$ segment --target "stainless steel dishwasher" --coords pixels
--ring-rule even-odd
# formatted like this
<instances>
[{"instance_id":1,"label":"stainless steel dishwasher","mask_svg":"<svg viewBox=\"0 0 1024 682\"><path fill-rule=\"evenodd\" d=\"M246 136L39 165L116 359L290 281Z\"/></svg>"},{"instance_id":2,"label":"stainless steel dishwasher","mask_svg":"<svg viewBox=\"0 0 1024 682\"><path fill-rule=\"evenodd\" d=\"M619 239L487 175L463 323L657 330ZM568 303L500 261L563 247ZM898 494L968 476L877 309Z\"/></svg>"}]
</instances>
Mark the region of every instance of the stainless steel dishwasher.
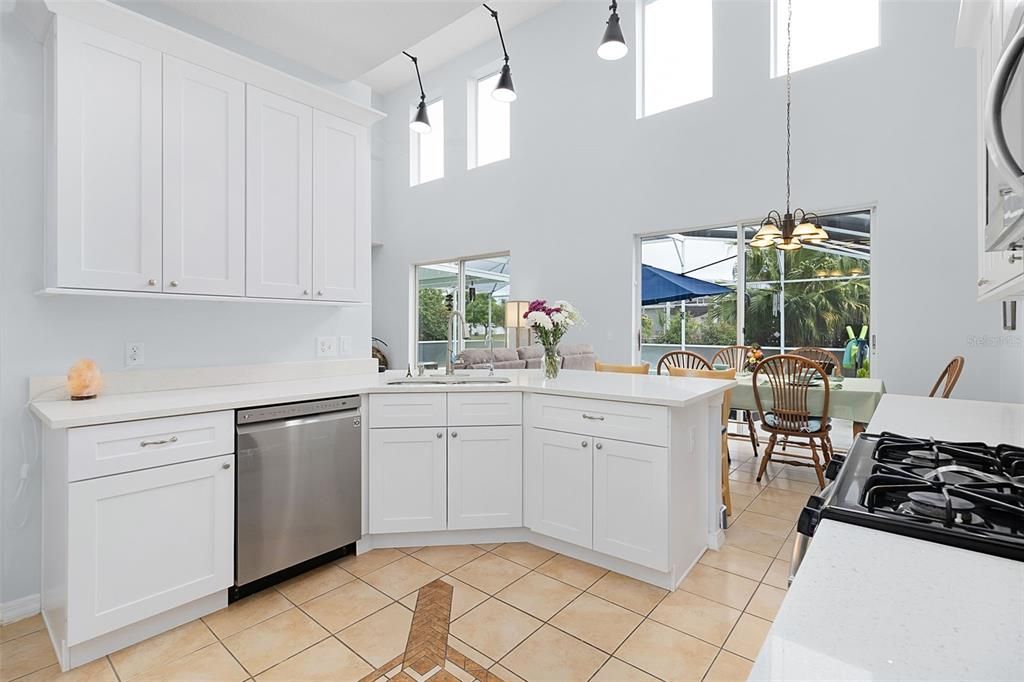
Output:
<instances>
[{"instance_id":1,"label":"stainless steel dishwasher","mask_svg":"<svg viewBox=\"0 0 1024 682\"><path fill-rule=\"evenodd\" d=\"M236 414L237 455L235 599L286 577L290 569L303 569L319 558L355 542L361 535L361 438L360 397L356 396L239 410Z\"/></svg>"}]
</instances>

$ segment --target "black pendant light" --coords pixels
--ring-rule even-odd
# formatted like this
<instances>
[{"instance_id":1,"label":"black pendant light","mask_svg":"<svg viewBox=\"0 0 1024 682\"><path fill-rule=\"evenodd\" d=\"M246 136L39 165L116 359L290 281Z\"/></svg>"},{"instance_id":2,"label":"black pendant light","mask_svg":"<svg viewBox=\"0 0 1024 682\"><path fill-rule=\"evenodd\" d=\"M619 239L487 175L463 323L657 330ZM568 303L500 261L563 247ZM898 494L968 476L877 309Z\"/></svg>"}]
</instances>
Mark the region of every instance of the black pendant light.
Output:
<instances>
[{"instance_id":1,"label":"black pendant light","mask_svg":"<svg viewBox=\"0 0 1024 682\"><path fill-rule=\"evenodd\" d=\"M617 0L612 0L609 9L611 13L600 45L597 50L598 56L603 59L611 61L620 59L626 56L628 49L621 29L619 16L617 12Z\"/></svg>"},{"instance_id":2,"label":"black pendant light","mask_svg":"<svg viewBox=\"0 0 1024 682\"><path fill-rule=\"evenodd\" d=\"M750 245L756 248L774 247L784 251L798 250L805 244L819 243L829 238L828 234L820 225L820 220L816 214L807 212L800 208L790 211L791 187L791 44L792 22L792 0L787 1L786 86L786 206L784 216L774 209L761 221L760 228L751 240Z\"/></svg>"},{"instance_id":3,"label":"black pendant light","mask_svg":"<svg viewBox=\"0 0 1024 682\"><path fill-rule=\"evenodd\" d=\"M517 99L517 95L514 89L509 63L509 56L506 49L497 12L484 3L483 7L489 11L496 24L504 56L504 64L500 72L498 82L492 94L495 99L502 102L512 102Z\"/></svg>"},{"instance_id":4,"label":"black pendant light","mask_svg":"<svg viewBox=\"0 0 1024 682\"><path fill-rule=\"evenodd\" d=\"M425 134L430 133L431 127L427 111L427 106L425 100L425 95L418 65L418 59L407 52L402 52L412 61L414 65L421 94L420 101L417 107L416 112L409 125L410 129L419 134Z\"/></svg>"}]
</instances>

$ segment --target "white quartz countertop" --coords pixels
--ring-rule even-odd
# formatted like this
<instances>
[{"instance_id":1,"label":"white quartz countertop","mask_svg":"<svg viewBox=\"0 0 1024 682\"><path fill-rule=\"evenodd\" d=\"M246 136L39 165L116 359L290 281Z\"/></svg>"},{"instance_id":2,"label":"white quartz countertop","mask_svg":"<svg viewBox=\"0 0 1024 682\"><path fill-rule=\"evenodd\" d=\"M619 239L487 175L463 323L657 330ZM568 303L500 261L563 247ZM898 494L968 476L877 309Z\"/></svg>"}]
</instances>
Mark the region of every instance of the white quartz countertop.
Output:
<instances>
[{"instance_id":1,"label":"white quartz countertop","mask_svg":"<svg viewBox=\"0 0 1024 682\"><path fill-rule=\"evenodd\" d=\"M886 394L881 400L868 426L868 432L875 433L888 431L907 436L959 441L979 441L994 445L1005 443L1024 447L1024 404L929 398L917 396Z\"/></svg>"},{"instance_id":2,"label":"white quartz countertop","mask_svg":"<svg viewBox=\"0 0 1024 682\"><path fill-rule=\"evenodd\" d=\"M1024 680L1024 563L832 520L821 521L795 579L760 652L750 680ZM887 394L882 399L868 427L869 432L889 431L915 437L1024 445L1024 405Z\"/></svg>"},{"instance_id":3,"label":"white quartz countertop","mask_svg":"<svg viewBox=\"0 0 1024 682\"><path fill-rule=\"evenodd\" d=\"M749 680L1024 680L1024 563L840 522L825 520L819 525L808 553L764 643Z\"/></svg>"},{"instance_id":4,"label":"white quartz countertop","mask_svg":"<svg viewBox=\"0 0 1024 682\"><path fill-rule=\"evenodd\" d=\"M495 376L509 377L510 382L505 384L425 385L388 385L389 381L404 378L404 371L255 383L239 383L221 386L104 395L89 401L38 400L31 402L31 410L47 426L55 429L176 415L224 410L358 394L401 392L456 392L515 391L682 407L721 393L735 385L734 381L563 370L556 380L546 380L539 370L496 371ZM459 374L486 375L486 371L467 371Z\"/></svg>"}]
</instances>

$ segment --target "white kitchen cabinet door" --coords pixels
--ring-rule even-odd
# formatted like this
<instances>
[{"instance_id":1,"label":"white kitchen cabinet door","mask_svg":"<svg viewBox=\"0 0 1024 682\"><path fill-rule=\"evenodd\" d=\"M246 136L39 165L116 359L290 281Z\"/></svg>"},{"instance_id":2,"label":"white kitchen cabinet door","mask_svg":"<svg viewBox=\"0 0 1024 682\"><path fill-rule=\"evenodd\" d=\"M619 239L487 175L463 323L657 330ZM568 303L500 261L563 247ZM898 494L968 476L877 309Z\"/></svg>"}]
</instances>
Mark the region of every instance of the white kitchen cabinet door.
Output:
<instances>
[{"instance_id":1,"label":"white kitchen cabinet door","mask_svg":"<svg viewBox=\"0 0 1024 682\"><path fill-rule=\"evenodd\" d=\"M312 108L250 85L247 89L246 144L246 294L250 297L311 299L312 272Z\"/></svg>"},{"instance_id":2,"label":"white kitchen cabinet door","mask_svg":"<svg viewBox=\"0 0 1024 682\"><path fill-rule=\"evenodd\" d=\"M526 458L526 526L536 532L588 548L593 546L593 477L592 444L590 437L535 428L530 428L527 435Z\"/></svg>"},{"instance_id":3,"label":"white kitchen cabinet door","mask_svg":"<svg viewBox=\"0 0 1024 682\"><path fill-rule=\"evenodd\" d=\"M370 270L371 250L369 200L369 134L366 128L320 111L313 111L313 279L314 299L353 302L366 302L370 300Z\"/></svg>"},{"instance_id":4,"label":"white kitchen cabinet door","mask_svg":"<svg viewBox=\"0 0 1024 682\"><path fill-rule=\"evenodd\" d=\"M55 211L55 225L51 225L52 253L47 276L51 286L116 290L159 291L161 280L161 175L161 53L60 16L55 26L55 133L55 179L50 180L51 206Z\"/></svg>"},{"instance_id":5,"label":"white kitchen cabinet door","mask_svg":"<svg viewBox=\"0 0 1024 682\"><path fill-rule=\"evenodd\" d=\"M420 427L416 428L370 429L368 461L369 471L369 532L376 533L444 530L446 526L446 446L447 434L444 428Z\"/></svg>"},{"instance_id":6,"label":"white kitchen cabinet door","mask_svg":"<svg viewBox=\"0 0 1024 682\"><path fill-rule=\"evenodd\" d=\"M72 483L68 486L68 645L75 645L222 590L233 584L234 538L234 454Z\"/></svg>"},{"instance_id":7,"label":"white kitchen cabinet door","mask_svg":"<svg viewBox=\"0 0 1024 682\"><path fill-rule=\"evenodd\" d=\"M594 450L593 549L614 556L663 571L668 569L668 448L604 439L595 439L593 446Z\"/></svg>"},{"instance_id":8,"label":"white kitchen cabinet door","mask_svg":"<svg viewBox=\"0 0 1024 682\"><path fill-rule=\"evenodd\" d=\"M515 527L522 527L522 428L518 426L477 426L460 428L452 427L448 429L448 529L469 529Z\"/></svg>"},{"instance_id":9,"label":"white kitchen cabinet door","mask_svg":"<svg viewBox=\"0 0 1024 682\"><path fill-rule=\"evenodd\" d=\"M241 296L245 294L245 86L242 82L164 54L163 143L163 291L178 293Z\"/></svg>"}]
</instances>

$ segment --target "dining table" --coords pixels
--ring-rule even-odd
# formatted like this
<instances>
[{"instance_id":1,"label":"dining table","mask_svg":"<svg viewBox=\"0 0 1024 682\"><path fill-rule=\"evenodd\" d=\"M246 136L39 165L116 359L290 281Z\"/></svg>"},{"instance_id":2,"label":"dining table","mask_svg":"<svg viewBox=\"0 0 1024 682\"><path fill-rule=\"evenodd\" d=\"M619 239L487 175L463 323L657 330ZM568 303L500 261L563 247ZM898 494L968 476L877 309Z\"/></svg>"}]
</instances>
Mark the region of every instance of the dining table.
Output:
<instances>
[{"instance_id":1,"label":"dining table","mask_svg":"<svg viewBox=\"0 0 1024 682\"><path fill-rule=\"evenodd\" d=\"M833 419L847 420L853 422L853 435L855 436L864 431L885 392L883 381L875 378L829 377L829 403L828 416ZM731 405L733 409L758 412L755 397L755 387L752 382L752 374L742 373L736 376L737 385L732 392ZM820 415L823 407L825 391L823 382L818 381L819 385L813 385L807 390L809 412L813 415ZM772 408L772 392L767 379L761 378L756 388L765 411Z\"/></svg>"}]
</instances>

